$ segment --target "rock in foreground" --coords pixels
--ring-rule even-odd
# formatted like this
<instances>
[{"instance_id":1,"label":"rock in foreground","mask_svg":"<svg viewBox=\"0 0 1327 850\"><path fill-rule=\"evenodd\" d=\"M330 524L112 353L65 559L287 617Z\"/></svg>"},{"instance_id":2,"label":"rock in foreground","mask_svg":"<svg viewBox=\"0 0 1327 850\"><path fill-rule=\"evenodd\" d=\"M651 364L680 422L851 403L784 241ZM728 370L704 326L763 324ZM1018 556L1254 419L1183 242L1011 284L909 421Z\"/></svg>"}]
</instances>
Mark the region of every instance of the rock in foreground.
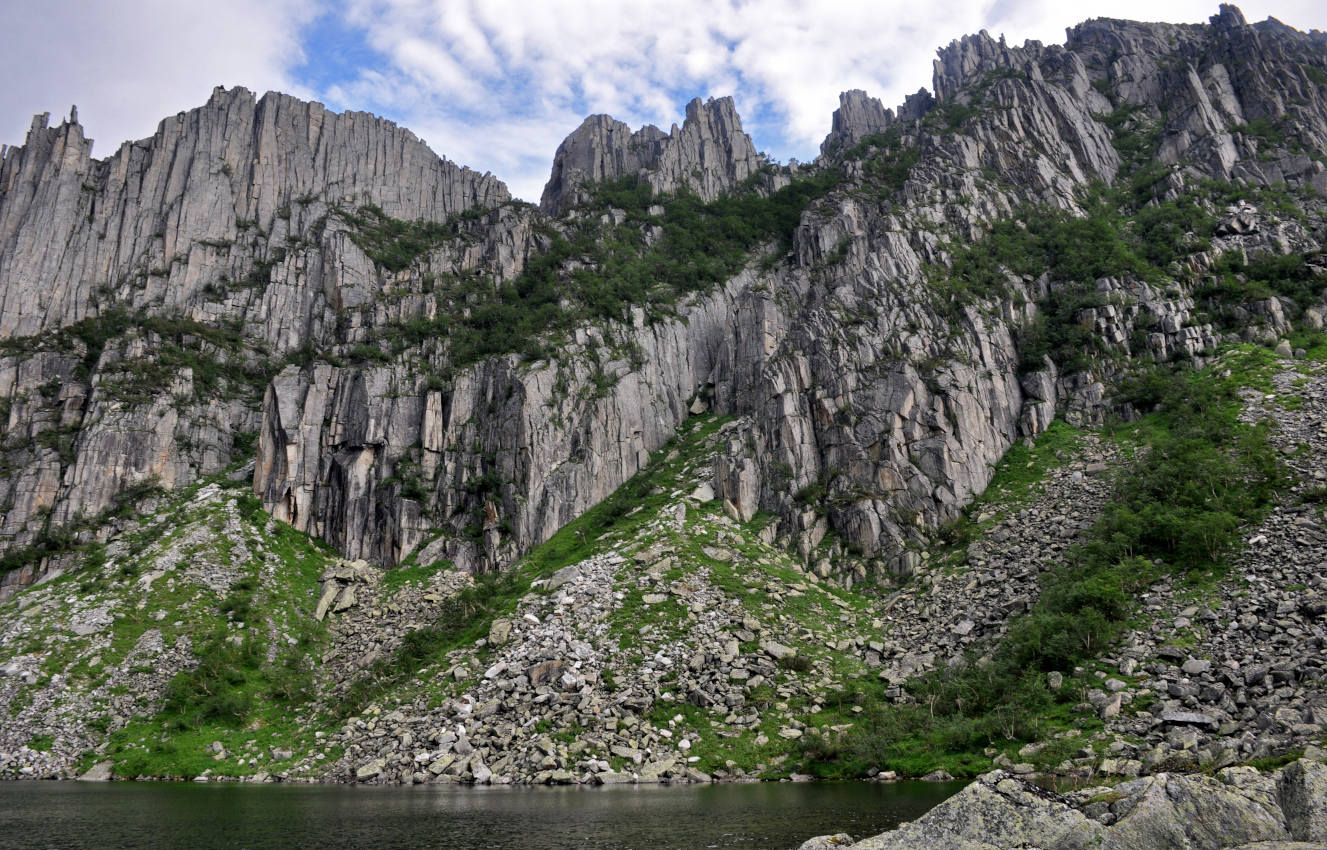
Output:
<instances>
[{"instance_id":1,"label":"rock in foreground","mask_svg":"<svg viewBox=\"0 0 1327 850\"><path fill-rule=\"evenodd\" d=\"M1327 764L1302 759L1268 775L1247 767L1223 769L1214 776L1164 774L1124 783L1113 789L1091 789L1060 796L1000 770L984 775L918 820L893 831L853 843L846 835L816 837L801 845L801 850L847 845L860 850L914 850L995 850L999 848L1100 848L1104 850L1233 850L1237 848L1327 848Z\"/></svg>"}]
</instances>

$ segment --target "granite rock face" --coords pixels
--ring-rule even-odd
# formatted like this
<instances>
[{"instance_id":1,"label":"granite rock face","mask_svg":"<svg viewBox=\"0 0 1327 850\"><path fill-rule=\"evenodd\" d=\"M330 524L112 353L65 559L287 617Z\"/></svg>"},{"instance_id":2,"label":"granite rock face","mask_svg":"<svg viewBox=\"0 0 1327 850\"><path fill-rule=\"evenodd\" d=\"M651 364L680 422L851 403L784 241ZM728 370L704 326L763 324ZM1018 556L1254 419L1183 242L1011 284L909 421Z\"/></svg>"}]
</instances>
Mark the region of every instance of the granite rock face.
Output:
<instances>
[{"instance_id":1,"label":"granite rock face","mask_svg":"<svg viewBox=\"0 0 1327 850\"><path fill-rule=\"evenodd\" d=\"M438 220L478 207L496 207L510 198L502 182L439 158L409 131L365 113L339 113L288 96L217 88L206 106L164 120L153 138L126 143L106 159L96 160L75 113L55 128L38 115L23 146L6 147L0 157L0 393L4 401L5 474L0 479L4 511L0 533L5 549L28 546L52 529L92 522L134 488L178 486L219 471L249 451L242 446L257 429L267 362L335 337L346 309L376 300L382 286L373 265L350 238L341 212L371 207L396 218Z\"/></svg>"},{"instance_id":2,"label":"granite rock face","mask_svg":"<svg viewBox=\"0 0 1327 850\"><path fill-rule=\"evenodd\" d=\"M924 89L907 97L896 113L893 109L885 108L880 100L859 89L855 89L840 93L840 107L833 113L831 131L821 147L822 154L831 154L845 146L851 146L866 137L882 133L899 124L908 125L920 120L934 104L935 98Z\"/></svg>"},{"instance_id":3,"label":"granite rock face","mask_svg":"<svg viewBox=\"0 0 1327 850\"><path fill-rule=\"evenodd\" d=\"M1149 24L1102 19L1088 21L1069 30L1067 48L1099 74L1124 103L1145 108L1150 115L1164 119L1160 158L1166 163L1192 162L1215 178L1246 177L1256 182L1305 181L1324 186L1321 170L1309 158L1272 150L1266 138L1249 131L1249 121L1285 119L1309 149L1318 150L1327 138L1327 92L1315 81L1323 72L1323 33L1301 34L1272 19L1250 26L1235 6L1223 4L1208 26Z\"/></svg>"},{"instance_id":4,"label":"granite rock face","mask_svg":"<svg viewBox=\"0 0 1327 850\"><path fill-rule=\"evenodd\" d=\"M666 439L694 403L740 418L743 436L716 465L713 491L745 519L764 509L780 516L779 534L807 555L830 536L878 559L881 569L902 569L902 543L954 515L988 481L991 466L1018 437L1038 434L1059 410L1074 422L1099 422L1109 408L1109 373L1020 368L1015 337L1035 311L1008 303L997 311L938 309L923 269L948 257L936 227L976 238L990 221L1031 202L1075 210L1084 184L1114 179L1122 164L1104 115L1136 100L1157 120L1178 121L1170 95L1133 88L1116 52L1163 69L1184 61L1208 76L1218 56L1235 68L1222 124L1192 131L1194 142L1176 154L1193 174L1223 176L1202 153L1244 115L1231 99L1260 97L1242 66L1266 63L1268 53L1311 51L1310 36L1271 33L1233 21L1226 10L1210 26L1186 27L1173 52L1169 27L1094 20L1072 32L1068 45L1011 47L981 33L943 48L935 67L936 98L921 92L893 112L861 91L844 93L821 163L844 169L845 183L803 216L788 256L771 267L743 272L715 293L683 304L677 318L615 327L644 358L600 364L617 380L601 393L588 383L597 371L580 365L605 335L592 327L554 364L523 364L514 357L469 367L450 389L411 395L406 374L388 369L286 373L269 390L255 487L276 514L336 542L346 555L393 563L426 544L438 517L451 517L449 531L420 553L483 569L498 568L622 484ZM684 187L708 198L735 185L758 166L728 100L689 104L686 125L667 134L594 115L561 145L542 203L554 215L588 199L584 185L637 173L661 194ZM1097 285L1108 303L1075 316L1119 354L1196 357L1215 348L1219 335L1198 317L1191 295L1131 279L1102 279ZM860 158L834 159L850 147L886 132L918 157L898 192L902 203L882 207L863 200L877 188ZM1209 252L1279 250L1316 245L1309 233L1253 234L1248 225ZM400 500L392 490L397 460L424 471L422 498ZM1012 281L1025 306L1056 290L1059 281ZM1258 40L1259 54L1232 54L1222 45L1234 37ZM818 511L791 497L815 489L828 497ZM1109 37L1121 46L1107 57L1097 45Z\"/></svg>"},{"instance_id":5,"label":"granite rock face","mask_svg":"<svg viewBox=\"0 0 1327 850\"><path fill-rule=\"evenodd\" d=\"M683 126L674 125L668 134L650 124L634 132L625 124L606 115L591 116L557 148L552 173L541 198L541 208L554 216L587 199L585 186L630 175L639 175L658 193L670 193L686 189L709 201L734 188L759 170L762 162L749 136L744 132L731 96L701 101L698 97L687 104Z\"/></svg>"},{"instance_id":6,"label":"granite rock face","mask_svg":"<svg viewBox=\"0 0 1327 850\"><path fill-rule=\"evenodd\" d=\"M495 569L597 503L638 470L686 416L688 402L728 355L723 322L731 315L734 286L711 295L686 314L689 320L642 328L636 339L642 347L644 366L633 372L620 363L614 390L599 398L586 398L592 369L572 364L524 368L507 357L476 364L457 377L449 391L401 392L418 382L400 369L287 368L268 387L254 486L275 515L356 555L394 564L427 540L429 527L420 513L475 519L485 533L505 522L508 538L486 533L476 543L441 541L441 554L474 569ZM428 487L424 502L401 498L384 479L413 451ZM480 481L501 482L496 488L481 490Z\"/></svg>"},{"instance_id":7,"label":"granite rock face","mask_svg":"<svg viewBox=\"0 0 1327 850\"><path fill-rule=\"evenodd\" d=\"M395 218L436 219L477 206L493 206L509 198L506 188L494 177L464 169L438 157L409 131L365 113L334 113L317 104L274 93L258 98L243 88L216 89L206 106L165 119L151 139L125 143L106 160L96 160L75 114L55 128L48 127L46 115L35 118L26 145L6 149L0 167L0 315L0 336L27 336L93 316L106 301L151 309L199 310L201 288L229 270L237 278L259 251L273 252L285 237L306 237L314 220L332 203L373 203ZM265 245L251 246L248 235L266 233ZM236 317L261 324L257 311Z\"/></svg>"}]
</instances>

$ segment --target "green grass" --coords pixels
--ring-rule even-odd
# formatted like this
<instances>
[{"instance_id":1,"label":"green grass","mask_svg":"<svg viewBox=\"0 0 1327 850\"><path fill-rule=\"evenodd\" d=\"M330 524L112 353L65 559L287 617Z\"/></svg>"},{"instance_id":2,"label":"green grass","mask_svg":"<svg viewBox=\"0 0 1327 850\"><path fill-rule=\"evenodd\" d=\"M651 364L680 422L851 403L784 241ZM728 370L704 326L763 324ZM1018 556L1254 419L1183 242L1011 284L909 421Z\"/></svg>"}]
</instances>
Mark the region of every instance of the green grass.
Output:
<instances>
[{"instance_id":1,"label":"green grass","mask_svg":"<svg viewBox=\"0 0 1327 850\"><path fill-rule=\"evenodd\" d=\"M1030 447L1023 440L1012 445L997 464L992 478L985 492L991 495L1003 505L1021 505L1028 500L1034 487L1044 481L1047 472L1063 463L1077 452L1083 433L1081 429L1058 419L1051 423L1045 432L1037 436Z\"/></svg>"},{"instance_id":2,"label":"green grass","mask_svg":"<svg viewBox=\"0 0 1327 850\"><path fill-rule=\"evenodd\" d=\"M596 551L596 541L609 530L628 537L654 517L658 509L671 501L669 493L683 484L682 468L730 418L706 415L693 417L682 424L673 438L653 454L647 467L616 490L612 495L564 527L548 541L531 551L521 562L523 566L541 574L549 574L565 566L581 561ZM676 451L676 458L668 459Z\"/></svg>"},{"instance_id":3,"label":"green grass","mask_svg":"<svg viewBox=\"0 0 1327 850\"><path fill-rule=\"evenodd\" d=\"M333 214L349 226L352 240L379 266L390 272L397 272L407 269L421 256L438 247L447 241L462 236L463 224L487 215L490 211L485 209L473 209L451 216L445 223L426 220L405 221L393 218L385 214L381 208L374 205L364 205L353 211L339 208Z\"/></svg>"},{"instance_id":4,"label":"green grass","mask_svg":"<svg viewBox=\"0 0 1327 850\"><path fill-rule=\"evenodd\" d=\"M1305 359L1314 363L1319 363L1327 361L1327 334L1322 331L1308 328L1299 328L1292 332L1288 338L1293 349L1304 349L1306 353Z\"/></svg>"},{"instance_id":5,"label":"green grass","mask_svg":"<svg viewBox=\"0 0 1327 850\"><path fill-rule=\"evenodd\" d=\"M648 717L656 727L667 728L670 720L680 714L683 718L674 732L691 731L695 739L690 753L700 758L693 767L710 774L720 770L739 769L747 773L759 773L766 779L780 778L789 772L787 768L771 770L770 763L794 749L792 743L776 734L783 721L773 712L769 711L768 700L763 700L762 721L753 729L733 730L722 724L714 725L727 711L708 711L685 702L656 699ZM748 707L762 703L761 694L749 693ZM768 740L763 745L756 742L762 733Z\"/></svg>"},{"instance_id":6,"label":"green grass","mask_svg":"<svg viewBox=\"0 0 1327 850\"><path fill-rule=\"evenodd\" d=\"M241 493L199 506L192 501L196 486L180 494L156 516L142 525L143 542L125 566L130 576L138 574L193 528L210 533L180 552L185 562L204 561L237 570L238 576L222 595L186 579L182 567L156 580L142 604L121 607L95 670L81 657L65 669L72 677L93 680L120 665L149 628L160 631L167 647L188 635L198 665L181 671L166 683L164 698L151 716L138 716L108 737L106 752L118 776L193 777L205 771L240 776L263 770L285 770L269 756L273 745L305 752L313 748L316 722L310 708L315 698L313 661L328 641L326 627L312 618L312 609L318 578L330 558L326 545L268 518L251 494ZM243 525L241 536L249 540L249 560L240 563L237 541L227 536L230 498ZM229 755L217 761L208 748L215 740L223 743ZM119 595L124 585L99 585L96 593ZM152 675L152 664L140 664L130 674ZM260 542L267 554L258 560L253 547ZM151 615L154 611L167 612L161 620Z\"/></svg>"},{"instance_id":7,"label":"green grass","mask_svg":"<svg viewBox=\"0 0 1327 850\"><path fill-rule=\"evenodd\" d=\"M1296 748L1278 755L1250 760L1247 765L1265 773L1271 772L1294 762L1304 755L1304 748Z\"/></svg>"},{"instance_id":8,"label":"green grass","mask_svg":"<svg viewBox=\"0 0 1327 850\"><path fill-rule=\"evenodd\" d=\"M427 564L414 564L387 571L382 575L381 582L383 587L389 592L393 592L407 586L425 586L436 574L453 568L453 563L444 559Z\"/></svg>"}]
</instances>

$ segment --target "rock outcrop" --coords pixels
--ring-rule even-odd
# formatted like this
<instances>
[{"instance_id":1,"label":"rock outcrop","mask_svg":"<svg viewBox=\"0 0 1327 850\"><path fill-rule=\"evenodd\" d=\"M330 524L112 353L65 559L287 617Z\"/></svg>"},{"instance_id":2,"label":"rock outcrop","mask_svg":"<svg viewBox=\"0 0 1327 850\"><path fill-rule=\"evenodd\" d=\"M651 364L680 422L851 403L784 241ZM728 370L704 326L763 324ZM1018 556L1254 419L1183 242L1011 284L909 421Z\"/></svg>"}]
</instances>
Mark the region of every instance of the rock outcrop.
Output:
<instances>
[{"instance_id":1,"label":"rock outcrop","mask_svg":"<svg viewBox=\"0 0 1327 850\"><path fill-rule=\"evenodd\" d=\"M885 108L880 100L859 89L855 89L840 93L840 106L833 114L830 134L822 144L821 149L823 155L832 155L870 136L882 133L897 125L909 126L920 120L935 103L934 97L924 89L907 97L897 111Z\"/></svg>"},{"instance_id":2,"label":"rock outcrop","mask_svg":"<svg viewBox=\"0 0 1327 850\"><path fill-rule=\"evenodd\" d=\"M231 465L255 430L270 361L335 338L345 310L375 301L382 288L372 263L350 237L344 215L366 207L400 219L441 221L470 209L500 205L510 198L501 182L439 158L409 131L365 113L336 113L285 95L218 88L205 106L164 120L153 138L126 143L106 159L96 160L75 114L53 129L44 115L35 118L26 145L5 148L0 162L0 392L5 404L6 473L0 477L0 547L28 547L50 530L92 522L137 488L181 486Z\"/></svg>"},{"instance_id":3,"label":"rock outcrop","mask_svg":"<svg viewBox=\"0 0 1327 850\"><path fill-rule=\"evenodd\" d=\"M1281 147L1254 122L1280 122L1309 149L1318 150L1327 139L1327 92L1319 82L1327 69L1322 54L1322 35L1298 33L1273 19L1250 26L1235 6L1223 4L1208 26L1151 24L1097 18L1069 29L1066 50L1078 56L1123 104L1141 108L1164 123L1159 157L1166 163L1194 163L1215 178L1246 178L1258 182L1314 182L1321 188L1327 185L1312 160L1286 151L1259 150Z\"/></svg>"},{"instance_id":4,"label":"rock outcrop","mask_svg":"<svg viewBox=\"0 0 1327 850\"><path fill-rule=\"evenodd\" d=\"M52 129L44 114L35 118L25 145L5 149L0 171L0 337L28 336L94 316L113 303L134 308L203 312L201 289L225 275L241 280L254 260L271 260L282 242L308 238L315 222L332 204L374 204L395 218L437 220L477 206L493 206L510 198L501 181L442 160L407 130L365 113L334 113L320 105L273 92L258 98L244 88L217 89L205 106L164 120L152 138L124 144L109 158L96 161L76 114ZM256 301L232 316L251 324L264 324L260 310L279 306Z\"/></svg>"},{"instance_id":5,"label":"rock outcrop","mask_svg":"<svg viewBox=\"0 0 1327 850\"><path fill-rule=\"evenodd\" d=\"M763 163L750 138L743 130L731 96L703 101L697 98L687 104L683 126L674 125L668 134L650 124L633 133L629 126L606 115L589 116L559 147L554 158L552 173L541 198L541 209L556 216L589 197L586 190L591 184L637 174L657 193L670 193L685 189L709 201L741 184L759 170Z\"/></svg>"},{"instance_id":6,"label":"rock outcrop","mask_svg":"<svg viewBox=\"0 0 1327 850\"><path fill-rule=\"evenodd\" d=\"M1318 848L1324 845L1323 820L1327 813L1327 795L1323 788L1327 767L1319 762L1302 759L1269 775L1250 768L1226 768L1212 777L1165 774L1127 782L1100 794L1095 789L1061 797L1001 771L985 775L916 821L889 833L854 842L842 835L833 845L870 850L941 847L963 850L1002 850L1021 847L1104 848L1123 850L1218 850L1242 847ZM827 847L828 836L803 843L803 850Z\"/></svg>"},{"instance_id":7,"label":"rock outcrop","mask_svg":"<svg viewBox=\"0 0 1327 850\"><path fill-rule=\"evenodd\" d=\"M822 153L830 152L839 145L850 145L867 136L886 131L895 121L893 110L885 108L880 100L870 96L863 90L855 89L840 93L840 107L833 112L831 132L822 146Z\"/></svg>"}]
</instances>

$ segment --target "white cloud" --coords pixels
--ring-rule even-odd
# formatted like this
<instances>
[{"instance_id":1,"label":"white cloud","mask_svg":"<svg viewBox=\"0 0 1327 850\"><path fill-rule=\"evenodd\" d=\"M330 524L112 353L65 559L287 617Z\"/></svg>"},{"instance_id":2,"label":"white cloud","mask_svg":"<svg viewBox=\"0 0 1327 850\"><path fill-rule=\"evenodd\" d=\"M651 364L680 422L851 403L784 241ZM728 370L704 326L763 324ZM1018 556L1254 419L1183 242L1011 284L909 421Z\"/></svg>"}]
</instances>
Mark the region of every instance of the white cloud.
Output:
<instances>
[{"instance_id":1,"label":"white cloud","mask_svg":"<svg viewBox=\"0 0 1327 850\"><path fill-rule=\"evenodd\" d=\"M839 91L863 87L892 106L930 81L935 49L962 35L984 28L1017 44L1028 38L1061 43L1065 27L1094 15L1199 22L1216 12L1216 2L1116 0L1069 4L1040 0L934 0L924 8L901 0L847 0L818 4L786 0L540 0L354 0L354 15L388 63L342 92L383 93L378 103L404 109L398 117L451 159L498 173L521 198L536 199L547 175L554 147L587 113L606 112L635 126L647 122L666 128L678 119L688 98L732 94L756 143L779 156L812 156L827 131ZM1293 25L1327 27L1327 13L1314 2L1280 3L1282 18ZM1266 3L1245 4L1252 21L1267 16ZM410 90L409 104L385 91ZM426 63L421 41L429 41Z\"/></svg>"},{"instance_id":2,"label":"white cloud","mask_svg":"<svg viewBox=\"0 0 1327 850\"><path fill-rule=\"evenodd\" d=\"M269 88L305 94L285 70L301 61L299 27L313 18L312 0L232 0L226 3L198 0L44 0L6 3L0 35L0 69L7 84L0 91L0 143L22 144L32 115L49 111L55 124L75 103L87 134L98 141L93 152L101 157L112 153L123 140L151 136L161 118L203 104L215 85L245 85L261 93Z\"/></svg>"}]
</instances>

